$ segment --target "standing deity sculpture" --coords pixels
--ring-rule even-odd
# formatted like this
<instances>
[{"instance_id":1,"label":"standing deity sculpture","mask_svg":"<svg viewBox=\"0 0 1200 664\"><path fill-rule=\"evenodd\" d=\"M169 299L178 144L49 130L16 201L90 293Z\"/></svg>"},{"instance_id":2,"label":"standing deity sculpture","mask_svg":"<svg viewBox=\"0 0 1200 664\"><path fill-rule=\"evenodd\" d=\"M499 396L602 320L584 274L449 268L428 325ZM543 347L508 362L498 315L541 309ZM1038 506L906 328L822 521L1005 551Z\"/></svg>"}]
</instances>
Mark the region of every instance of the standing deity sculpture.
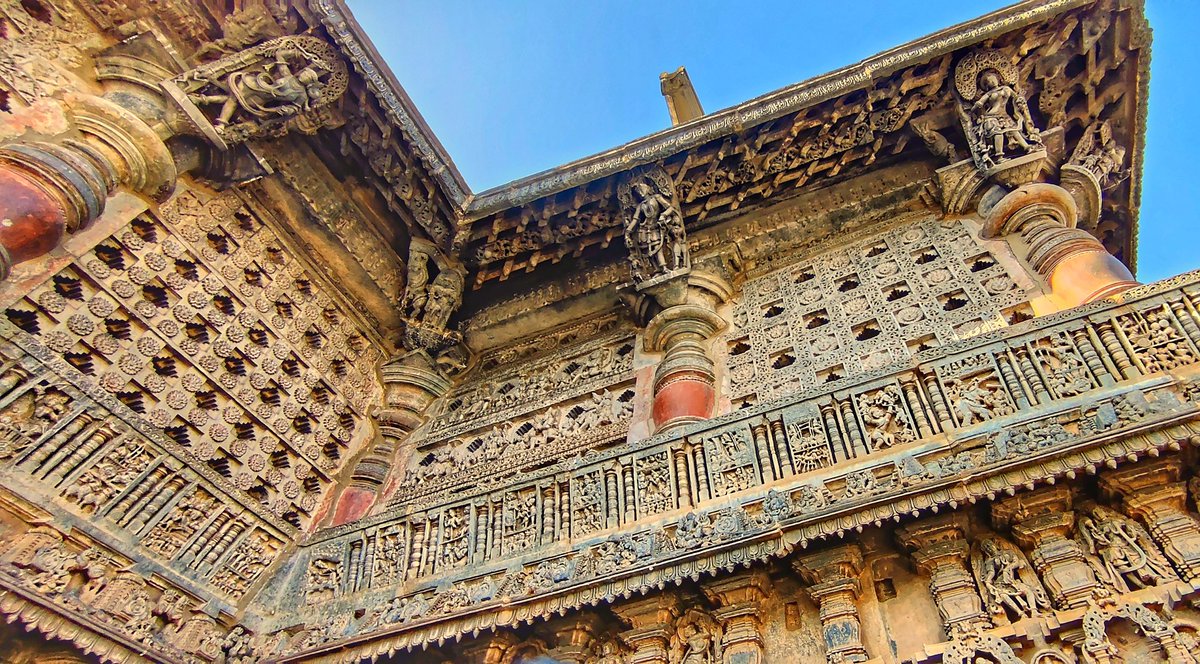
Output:
<instances>
[{"instance_id":1,"label":"standing deity sculpture","mask_svg":"<svg viewBox=\"0 0 1200 664\"><path fill-rule=\"evenodd\" d=\"M1010 60L1000 52L986 50L971 53L959 62L955 71L955 84L959 99L958 112L976 165L980 170L989 171L1009 159L1034 153L1043 149L1042 138L1031 117L1027 102L1018 87L1017 71Z\"/></svg>"},{"instance_id":2,"label":"standing deity sculpture","mask_svg":"<svg viewBox=\"0 0 1200 664\"><path fill-rule=\"evenodd\" d=\"M445 330L450 317L460 304L463 282L461 275L451 269L444 269L433 279L429 286L422 321L424 327L436 330Z\"/></svg>"},{"instance_id":3,"label":"standing deity sculpture","mask_svg":"<svg viewBox=\"0 0 1200 664\"><path fill-rule=\"evenodd\" d=\"M1145 531L1136 523L1110 509L1100 506L1095 506L1079 518L1078 538L1085 555L1102 583L1119 593L1162 584L1178 578Z\"/></svg>"},{"instance_id":4,"label":"standing deity sculpture","mask_svg":"<svg viewBox=\"0 0 1200 664\"><path fill-rule=\"evenodd\" d=\"M285 130L288 122L331 104L341 97L348 83L347 68L331 45L313 36L286 36L270 40L188 71L162 84L164 90L179 106L190 123L219 148Z\"/></svg>"},{"instance_id":5,"label":"standing deity sculpture","mask_svg":"<svg viewBox=\"0 0 1200 664\"><path fill-rule=\"evenodd\" d=\"M406 288L402 308L404 316L409 319L420 320L428 297L427 290L429 282L429 264L430 258L429 247L424 243L413 240L409 249L409 258L407 264L407 275Z\"/></svg>"},{"instance_id":6,"label":"standing deity sculpture","mask_svg":"<svg viewBox=\"0 0 1200 664\"><path fill-rule=\"evenodd\" d=\"M977 543L971 559L973 572L989 613L995 616L1007 616L1013 620L1035 615L1042 609L1049 609L1049 600L1039 581L1021 552L1008 542L995 538L986 538Z\"/></svg>"},{"instance_id":7,"label":"standing deity sculpture","mask_svg":"<svg viewBox=\"0 0 1200 664\"><path fill-rule=\"evenodd\" d=\"M693 609L684 614L677 623L675 633L672 638L672 660L681 664L714 664L721 661L720 641L717 624L711 617L697 609Z\"/></svg>"},{"instance_id":8,"label":"standing deity sculpture","mask_svg":"<svg viewBox=\"0 0 1200 664\"><path fill-rule=\"evenodd\" d=\"M618 195L625 213L624 235L630 256L632 272L636 283L688 267L688 252L682 215L674 198L674 190L669 176L660 169L651 169L635 174L620 184Z\"/></svg>"}]
</instances>

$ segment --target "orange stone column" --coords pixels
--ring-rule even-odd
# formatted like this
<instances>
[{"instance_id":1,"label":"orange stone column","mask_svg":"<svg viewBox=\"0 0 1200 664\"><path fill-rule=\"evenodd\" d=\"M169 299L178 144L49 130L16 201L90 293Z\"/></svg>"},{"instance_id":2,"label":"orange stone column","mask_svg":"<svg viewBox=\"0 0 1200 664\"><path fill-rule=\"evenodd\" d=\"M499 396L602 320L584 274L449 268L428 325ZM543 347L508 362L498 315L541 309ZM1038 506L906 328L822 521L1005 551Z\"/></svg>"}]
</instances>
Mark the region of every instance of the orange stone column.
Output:
<instances>
[{"instance_id":1,"label":"orange stone column","mask_svg":"<svg viewBox=\"0 0 1200 664\"><path fill-rule=\"evenodd\" d=\"M382 486L390 476L395 483L402 476L405 469L403 461L408 459L412 450L401 445L424 420L424 413L433 402L450 390L450 381L437 369L435 361L423 351L416 351L389 361L379 368L385 391L384 406L376 416L379 427L378 437L357 462L352 472L350 482L338 498L334 511L331 525L338 525L356 520L366 514L376 502Z\"/></svg>"},{"instance_id":2,"label":"orange stone column","mask_svg":"<svg viewBox=\"0 0 1200 664\"><path fill-rule=\"evenodd\" d=\"M694 268L690 274L683 275L653 294L663 307L648 323L645 334L645 346L648 351L664 353L654 373L652 417L656 432L691 422L700 421L713 416L716 404L715 372L710 340L725 327L725 322L717 312L717 308L732 294L729 286L720 276Z\"/></svg>"},{"instance_id":3,"label":"orange stone column","mask_svg":"<svg viewBox=\"0 0 1200 664\"><path fill-rule=\"evenodd\" d=\"M1077 217L1076 201L1068 191L1056 185L1040 183L1022 185L994 202L985 200L979 208L984 217L984 238L1006 237L1041 277L1053 300L1064 309L1113 296L1138 285L1127 267L1109 253L1098 240L1089 233L1076 227Z\"/></svg>"}]
</instances>

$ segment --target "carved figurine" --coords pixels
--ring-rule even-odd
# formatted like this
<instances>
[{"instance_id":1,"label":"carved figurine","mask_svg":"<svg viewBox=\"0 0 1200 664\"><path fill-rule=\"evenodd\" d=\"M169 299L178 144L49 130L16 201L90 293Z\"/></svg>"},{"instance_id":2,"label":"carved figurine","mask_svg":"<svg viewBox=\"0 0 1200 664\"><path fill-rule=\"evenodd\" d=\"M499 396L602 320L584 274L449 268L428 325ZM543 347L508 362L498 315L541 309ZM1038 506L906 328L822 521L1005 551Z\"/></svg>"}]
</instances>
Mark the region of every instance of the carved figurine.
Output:
<instances>
[{"instance_id":1,"label":"carved figurine","mask_svg":"<svg viewBox=\"0 0 1200 664\"><path fill-rule=\"evenodd\" d=\"M240 624L233 627L220 643L219 653L213 664L250 664L257 660L251 640L251 634Z\"/></svg>"},{"instance_id":2,"label":"carved figurine","mask_svg":"<svg viewBox=\"0 0 1200 664\"><path fill-rule=\"evenodd\" d=\"M190 70L162 84L167 94L177 102L190 123L203 135L223 149L228 145L284 129L290 120L315 117L309 112L328 106L341 96L348 83L345 65L331 45L315 37L302 35L279 37Z\"/></svg>"},{"instance_id":3,"label":"carved figurine","mask_svg":"<svg viewBox=\"0 0 1200 664\"><path fill-rule=\"evenodd\" d=\"M302 51L282 50L277 53L275 61L262 66L257 70L231 72L223 81L209 80L210 84L224 91L191 96L192 100L199 105L222 104L213 123L215 127L221 128L229 124L239 110L251 116L264 119L293 116L311 109L314 101L320 98L323 86L321 81L322 73L315 65L307 65L295 73L287 58L300 56Z\"/></svg>"},{"instance_id":4,"label":"carved figurine","mask_svg":"<svg viewBox=\"0 0 1200 664\"><path fill-rule=\"evenodd\" d=\"M403 307L405 315L411 319L420 320L426 304L428 295L427 290L429 279L429 254L423 249L414 243L410 248L407 267L408 273Z\"/></svg>"},{"instance_id":5,"label":"carved figurine","mask_svg":"<svg viewBox=\"0 0 1200 664\"><path fill-rule=\"evenodd\" d=\"M978 169L989 170L1011 158L1032 153L1043 148L1041 136L1030 115L1027 102L1017 87L1017 71L1007 57L996 51L979 51L966 56L955 69L955 83L960 101L958 111Z\"/></svg>"},{"instance_id":6,"label":"carved figurine","mask_svg":"<svg viewBox=\"0 0 1200 664\"><path fill-rule=\"evenodd\" d=\"M678 207L674 202L669 177L658 169L634 177L621 185L618 194L626 213L624 237L630 254L631 268L636 281L644 281L659 275L686 267L688 258L684 224Z\"/></svg>"},{"instance_id":7,"label":"carved figurine","mask_svg":"<svg viewBox=\"0 0 1200 664\"><path fill-rule=\"evenodd\" d=\"M1131 520L1105 507L1095 505L1088 515L1081 516L1079 520L1079 538L1083 549L1101 581L1118 592L1160 585L1177 578L1174 572L1142 528Z\"/></svg>"},{"instance_id":8,"label":"carved figurine","mask_svg":"<svg viewBox=\"0 0 1200 664\"><path fill-rule=\"evenodd\" d=\"M949 382L947 386L955 412L958 417L961 426L968 426L978 421L983 421L1010 413L1011 409L996 379L986 376L976 376L969 379L959 379Z\"/></svg>"},{"instance_id":9,"label":"carved figurine","mask_svg":"<svg viewBox=\"0 0 1200 664\"><path fill-rule=\"evenodd\" d=\"M1072 154L1068 164L1079 167L1092 173L1102 189L1108 189L1118 184L1130 174L1124 167L1126 150L1114 140L1111 126L1108 121L1099 121L1090 125L1081 137Z\"/></svg>"},{"instance_id":10,"label":"carved figurine","mask_svg":"<svg viewBox=\"0 0 1200 664\"><path fill-rule=\"evenodd\" d=\"M450 317L460 304L462 285L462 278L458 273L450 269L443 269L433 280L428 289L428 296L422 321L424 327L436 330L445 330Z\"/></svg>"},{"instance_id":11,"label":"carved figurine","mask_svg":"<svg viewBox=\"0 0 1200 664\"><path fill-rule=\"evenodd\" d=\"M1014 620L1034 615L1040 610L1050 608L1047 595L1025 560L1023 555L1010 544L993 538L986 538L980 542L972 558L972 567L988 610L993 615L1007 615Z\"/></svg>"},{"instance_id":12,"label":"carved figurine","mask_svg":"<svg viewBox=\"0 0 1200 664\"><path fill-rule=\"evenodd\" d=\"M671 660L682 664L714 664L721 660L721 655L716 623L710 616L696 609L692 609L682 616L677 624L676 631L672 639L674 655Z\"/></svg>"}]
</instances>

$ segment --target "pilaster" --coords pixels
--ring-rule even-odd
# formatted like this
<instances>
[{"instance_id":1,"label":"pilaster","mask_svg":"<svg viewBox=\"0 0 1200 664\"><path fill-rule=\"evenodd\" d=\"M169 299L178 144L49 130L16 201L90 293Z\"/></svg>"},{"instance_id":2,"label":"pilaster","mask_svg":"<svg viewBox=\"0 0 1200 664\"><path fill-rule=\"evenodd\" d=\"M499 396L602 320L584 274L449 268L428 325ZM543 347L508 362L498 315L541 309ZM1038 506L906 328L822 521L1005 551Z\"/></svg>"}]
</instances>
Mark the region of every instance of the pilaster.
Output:
<instances>
[{"instance_id":1,"label":"pilaster","mask_svg":"<svg viewBox=\"0 0 1200 664\"><path fill-rule=\"evenodd\" d=\"M808 585L808 592L814 601L818 604L827 661L831 663L868 661L868 656L861 637L861 623L858 610L859 582L863 562L861 550L854 544L840 546L797 558L791 564Z\"/></svg>"},{"instance_id":2,"label":"pilaster","mask_svg":"<svg viewBox=\"0 0 1200 664\"><path fill-rule=\"evenodd\" d=\"M946 633L951 636L959 632L992 626L967 563L970 553L970 547L967 537L967 517L962 514L950 514L939 517L926 519L898 529L897 535L903 545L910 550L919 571L929 577L929 587L941 614Z\"/></svg>"},{"instance_id":3,"label":"pilaster","mask_svg":"<svg viewBox=\"0 0 1200 664\"><path fill-rule=\"evenodd\" d=\"M764 573L751 571L717 579L704 585L704 593L720 607L713 612L714 617L722 623L723 633L721 641L722 661L727 664L761 664L765 658L761 616L762 604L766 598L770 580Z\"/></svg>"},{"instance_id":4,"label":"pilaster","mask_svg":"<svg viewBox=\"0 0 1200 664\"><path fill-rule=\"evenodd\" d=\"M1058 485L1019 495L992 504L992 520L999 527L1010 526L1019 543L1029 554L1030 560L1049 592L1051 601L1056 608L1068 609L1086 606L1089 601L1105 593L1078 543L1070 537L1074 527L1075 515L1071 509L1070 490L1066 486Z\"/></svg>"},{"instance_id":5,"label":"pilaster","mask_svg":"<svg viewBox=\"0 0 1200 664\"><path fill-rule=\"evenodd\" d=\"M678 597L669 593L661 593L656 595L624 603L612 609L622 620L631 625L631 629L621 633L621 637L633 651L629 658L629 664L669 664L669 641L673 631L674 621L682 613Z\"/></svg>"}]
</instances>

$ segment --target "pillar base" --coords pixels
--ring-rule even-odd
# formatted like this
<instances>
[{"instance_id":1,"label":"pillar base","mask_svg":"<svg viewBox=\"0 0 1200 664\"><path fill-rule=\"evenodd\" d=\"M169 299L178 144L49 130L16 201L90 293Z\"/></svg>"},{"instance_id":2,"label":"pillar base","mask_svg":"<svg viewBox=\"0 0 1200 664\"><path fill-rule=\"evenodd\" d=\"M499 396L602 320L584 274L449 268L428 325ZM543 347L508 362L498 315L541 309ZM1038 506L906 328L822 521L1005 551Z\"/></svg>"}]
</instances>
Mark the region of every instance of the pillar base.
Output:
<instances>
[{"instance_id":1,"label":"pillar base","mask_svg":"<svg viewBox=\"0 0 1200 664\"><path fill-rule=\"evenodd\" d=\"M716 399L715 387L710 382L682 376L669 378L662 382L654 397L652 412L656 432L693 422L709 419L714 411Z\"/></svg>"}]
</instances>

